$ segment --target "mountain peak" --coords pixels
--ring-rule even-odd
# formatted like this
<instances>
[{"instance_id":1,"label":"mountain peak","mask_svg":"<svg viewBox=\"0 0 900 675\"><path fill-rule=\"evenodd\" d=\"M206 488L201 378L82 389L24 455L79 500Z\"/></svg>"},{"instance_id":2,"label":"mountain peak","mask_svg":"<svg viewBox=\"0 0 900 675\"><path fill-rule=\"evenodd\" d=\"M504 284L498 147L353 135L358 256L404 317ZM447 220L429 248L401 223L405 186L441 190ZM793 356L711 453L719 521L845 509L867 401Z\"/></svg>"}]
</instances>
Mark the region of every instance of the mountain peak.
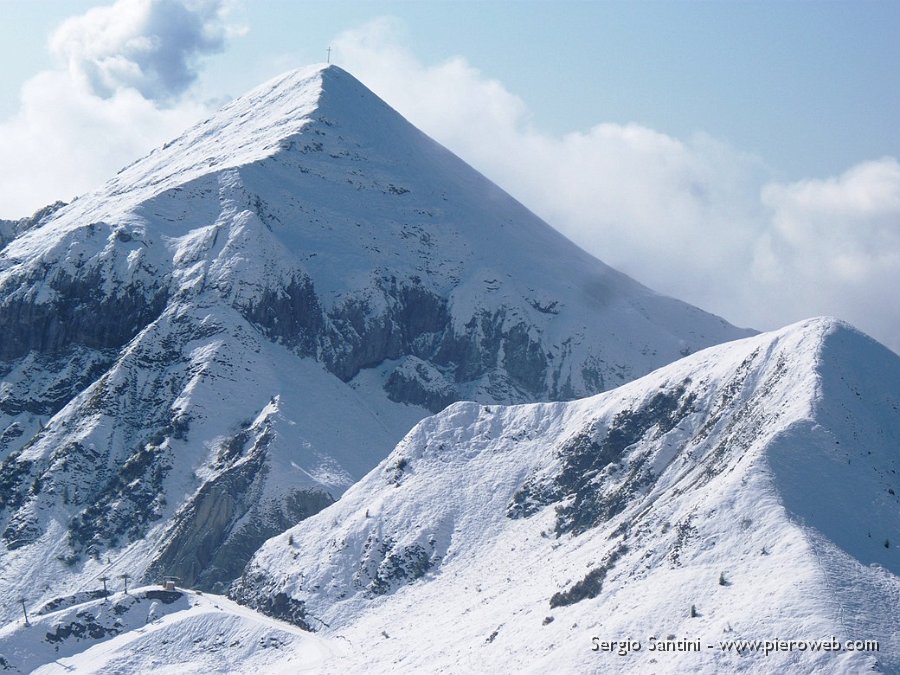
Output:
<instances>
[{"instance_id":1,"label":"mountain peak","mask_svg":"<svg viewBox=\"0 0 900 675\"><path fill-rule=\"evenodd\" d=\"M271 79L232 101L182 134L122 169L87 200L72 205L70 209L75 221L107 219L167 190L178 187L207 175L256 163L295 146L291 141L300 134L309 133L309 124L320 123L322 131L344 122L362 133L354 134L357 143L367 137L394 137L401 126L408 141L408 133L426 139L430 145L436 145L348 72L332 64L316 64L288 71ZM320 139L313 138L308 142L309 148L320 148ZM331 151L332 156L348 153L344 148Z\"/></svg>"},{"instance_id":2,"label":"mountain peak","mask_svg":"<svg viewBox=\"0 0 900 675\"><path fill-rule=\"evenodd\" d=\"M127 190L150 188L155 192L195 179L207 173L236 167L266 158L277 152L284 140L298 133L308 124L318 107L324 80L336 81L343 72L333 66L316 65L290 71L274 78L229 103L208 118L196 124L179 137L152 151L146 156L120 171L101 191L115 195ZM148 197L145 190L140 190L142 199Z\"/></svg>"}]
</instances>

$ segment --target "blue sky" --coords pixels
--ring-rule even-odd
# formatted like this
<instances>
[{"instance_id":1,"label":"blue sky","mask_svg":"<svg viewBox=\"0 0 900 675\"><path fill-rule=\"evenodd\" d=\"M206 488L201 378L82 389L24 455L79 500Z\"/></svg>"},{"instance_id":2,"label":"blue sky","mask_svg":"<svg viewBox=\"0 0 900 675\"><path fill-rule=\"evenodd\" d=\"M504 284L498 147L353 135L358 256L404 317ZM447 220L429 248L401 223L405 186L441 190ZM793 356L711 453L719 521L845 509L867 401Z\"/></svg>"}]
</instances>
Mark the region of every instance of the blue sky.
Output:
<instances>
[{"instance_id":1,"label":"blue sky","mask_svg":"<svg viewBox=\"0 0 900 675\"><path fill-rule=\"evenodd\" d=\"M0 217L19 217L56 198L67 200L92 187L232 97L287 69L324 60L326 47L333 46L333 58L430 135L453 150L587 250L652 287L722 315L736 323L766 329L814 315L832 314L849 320L898 350L900 341L900 141L900 2L374 2L321 2L225 0L1 0L0 58Z\"/></svg>"},{"instance_id":2,"label":"blue sky","mask_svg":"<svg viewBox=\"0 0 900 675\"><path fill-rule=\"evenodd\" d=\"M680 138L701 130L759 157L787 178L831 175L858 161L900 153L900 2L543 2L528 0L497 2L308 2L268 0L233 4L232 20L248 29L204 65L204 86L211 95L235 95L285 68L323 60L326 46L341 32L386 15L402 20L404 44L427 64L462 55L489 78L495 78L526 101L535 125L551 133L585 129L599 122L638 123ZM81 0L2 0L4 18L0 31L4 67L0 71L0 114L14 112L22 82L53 63L46 47L48 35L63 20L99 3Z\"/></svg>"}]
</instances>

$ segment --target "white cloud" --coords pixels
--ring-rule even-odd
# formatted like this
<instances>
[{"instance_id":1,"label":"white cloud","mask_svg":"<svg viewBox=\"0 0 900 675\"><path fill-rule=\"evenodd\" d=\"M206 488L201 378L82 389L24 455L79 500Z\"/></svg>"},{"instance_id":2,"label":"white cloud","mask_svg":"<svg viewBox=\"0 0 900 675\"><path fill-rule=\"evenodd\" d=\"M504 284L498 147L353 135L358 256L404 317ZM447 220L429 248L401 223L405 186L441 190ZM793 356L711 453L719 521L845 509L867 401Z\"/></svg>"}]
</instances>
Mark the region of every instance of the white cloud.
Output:
<instances>
[{"instance_id":1,"label":"white cloud","mask_svg":"<svg viewBox=\"0 0 900 675\"><path fill-rule=\"evenodd\" d=\"M225 6L221 0L120 0L113 5L94 8L82 15L68 19L56 30L50 40L51 52L66 63L70 72L94 94L107 99L125 87L134 89L147 99L167 101L183 93L196 79L196 60L200 56L224 49L227 27L223 20Z\"/></svg>"},{"instance_id":2,"label":"white cloud","mask_svg":"<svg viewBox=\"0 0 900 675\"><path fill-rule=\"evenodd\" d=\"M161 109L131 89L121 90L108 99L99 98L85 91L61 71L46 71L30 79L22 89L20 110L16 116L0 125L0 202L4 210L0 217L20 217L58 199L66 201L99 185L128 162L176 135L206 112L201 104L189 102Z\"/></svg>"},{"instance_id":3,"label":"white cloud","mask_svg":"<svg viewBox=\"0 0 900 675\"><path fill-rule=\"evenodd\" d=\"M900 164L894 157L858 164L839 176L823 180L806 180L788 184L771 183L762 190L761 199L767 210L767 226L757 245L753 271L758 284L773 296L780 292L775 316L789 316L804 312L836 314L858 325L896 350L900 350L900 302L896 293L900 285Z\"/></svg>"},{"instance_id":4,"label":"white cloud","mask_svg":"<svg viewBox=\"0 0 900 675\"><path fill-rule=\"evenodd\" d=\"M427 133L460 155L590 252L662 292L679 297L741 324L766 329L820 313L843 317L900 351L900 314L895 289L900 286L900 169L895 158L863 163L832 179L778 183L762 161L705 135L680 140L638 125L598 124L589 130L556 137L533 128L526 103L459 57L434 65L421 64L401 43L402 25L383 19L340 35L335 42L336 60Z\"/></svg>"},{"instance_id":5,"label":"white cloud","mask_svg":"<svg viewBox=\"0 0 900 675\"><path fill-rule=\"evenodd\" d=\"M38 73L22 87L18 112L0 124L0 218L21 217L56 199L68 200L99 185L127 163L169 139L209 111L206 105L189 97L199 58L220 48L231 30L225 22L227 6L225 0L121 0L109 6L98 7L62 23L50 39L51 50L59 60L59 68Z\"/></svg>"}]
</instances>

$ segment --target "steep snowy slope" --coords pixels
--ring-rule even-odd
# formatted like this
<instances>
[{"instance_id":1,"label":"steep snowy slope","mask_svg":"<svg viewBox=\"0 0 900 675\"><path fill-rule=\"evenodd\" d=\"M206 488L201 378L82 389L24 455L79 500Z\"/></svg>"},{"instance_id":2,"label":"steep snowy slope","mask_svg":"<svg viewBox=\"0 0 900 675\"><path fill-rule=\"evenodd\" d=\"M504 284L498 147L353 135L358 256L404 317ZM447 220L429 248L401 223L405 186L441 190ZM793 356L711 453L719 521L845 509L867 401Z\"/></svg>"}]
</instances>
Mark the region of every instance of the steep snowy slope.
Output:
<instances>
[{"instance_id":1,"label":"steep snowy slope","mask_svg":"<svg viewBox=\"0 0 900 675\"><path fill-rule=\"evenodd\" d=\"M126 571L148 580L170 573L199 588L224 588L264 540L325 506L379 462L418 419L459 399L506 403L572 398L611 388L702 347L748 334L700 310L654 293L587 255L453 155L425 137L348 74L334 67L316 67L287 74L264 85L119 173L99 191L23 221L3 223L0 256L0 565L0 594L25 594L34 602L95 587L97 575Z\"/></svg>"},{"instance_id":2,"label":"steep snowy slope","mask_svg":"<svg viewBox=\"0 0 900 675\"><path fill-rule=\"evenodd\" d=\"M353 648L335 672L391 671L396 672L801 672L805 673L900 672L900 357L843 323L821 318L699 352L616 390L575 402L504 406L458 403L417 425L387 458L332 506L265 544L232 590L237 600L328 636L341 635ZM826 641L842 649L818 652L807 644L768 653L726 648L725 640ZM846 649L847 640L877 640L878 651ZM602 642L638 641L627 649ZM691 651L660 651L659 644Z\"/></svg>"}]
</instances>

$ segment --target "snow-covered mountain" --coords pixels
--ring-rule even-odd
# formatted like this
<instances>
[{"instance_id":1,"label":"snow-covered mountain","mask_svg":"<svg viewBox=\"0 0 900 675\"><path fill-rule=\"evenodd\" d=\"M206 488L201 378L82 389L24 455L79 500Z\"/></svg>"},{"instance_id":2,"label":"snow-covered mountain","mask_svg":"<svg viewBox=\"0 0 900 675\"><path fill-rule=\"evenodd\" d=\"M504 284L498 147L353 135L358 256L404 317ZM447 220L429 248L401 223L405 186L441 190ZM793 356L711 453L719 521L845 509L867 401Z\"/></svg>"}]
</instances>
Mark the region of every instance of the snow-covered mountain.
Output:
<instances>
[{"instance_id":1,"label":"snow-covered mountain","mask_svg":"<svg viewBox=\"0 0 900 675\"><path fill-rule=\"evenodd\" d=\"M742 672L801 673L900 673L900 357L840 321L820 319L701 351L608 393L572 402L504 406L457 403L418 424L377 468L346 492L337 503L268 542L254 558L232 592L239 601L354 647L330 672ZM826 641L826 651L797 646L768 653L726 648L734 640ZM850 641L878 641L878 650L847 650Z\"/></svg>"},{"instance_id":2,"label":"snow-covered mountain","mask_svg":"<svg viewBox=\"0 0 900 675\"><path fill-rule=\"evenodd\" d=\"M256 89L121 172L98 191L18 222L0 222L0 594L38 605L54 597L94 589L100 576L127 572L140 581L171 573L196 588L222 589L235 577L263 541L325 507L379 462L419 419L459 399L489 404L568 399L610 389L698 349L749 334L709 314L645 288L583 252L470 167L415 129L350 75L332 66L293 71ZM10 618L19 608L12 602L1 611Z\"/></svg>"},{"instance_id":3,"label":"snow-covered mountain","mask_svg":"<svg viewBox=\"0 0 900 675\"><path fill-rule=\"evenodd\" d=\"M15 672L367 672L900 673L900 497L900 357L840 321L820 319L702 351L610 392L573 402L505 406L458 403L418 424L383 462L329 507L265 544L232 591L245 607L216 595L143 588L105 598L100 590L58 597L0 629L0 667Z\"/></svg>"}]
</instances>

